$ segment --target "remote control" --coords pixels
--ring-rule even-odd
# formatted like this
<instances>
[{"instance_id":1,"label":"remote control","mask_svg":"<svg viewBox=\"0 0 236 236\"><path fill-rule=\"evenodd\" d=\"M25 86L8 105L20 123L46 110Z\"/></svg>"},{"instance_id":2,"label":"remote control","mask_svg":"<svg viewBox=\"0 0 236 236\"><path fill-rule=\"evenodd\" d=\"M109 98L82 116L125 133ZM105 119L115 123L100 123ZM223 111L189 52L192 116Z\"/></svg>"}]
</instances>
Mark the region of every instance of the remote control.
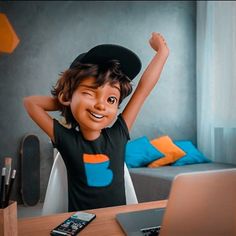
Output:
<instances>
[{"instance_id":1,"label":"remote control","mask_svg":"<svg viewBox=\"0 0 236 236\"><path fill-rule=\"evenodd\" d=\"M69 236L73 236L77 235L80 231L92 221L96 216L95 214L83 212L77 212L71 216L55 228L52 230L50 234L54 236L59 236L64 235Z\"/></svg>"}]
</instances>

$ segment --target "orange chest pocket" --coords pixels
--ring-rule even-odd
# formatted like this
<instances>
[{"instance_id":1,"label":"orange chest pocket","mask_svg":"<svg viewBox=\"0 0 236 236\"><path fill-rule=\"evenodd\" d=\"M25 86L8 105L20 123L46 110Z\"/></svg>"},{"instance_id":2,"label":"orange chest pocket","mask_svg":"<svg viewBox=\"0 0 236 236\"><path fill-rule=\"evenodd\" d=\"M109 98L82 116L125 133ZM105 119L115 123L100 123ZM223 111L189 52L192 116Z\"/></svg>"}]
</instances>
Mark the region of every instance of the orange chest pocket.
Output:
<instances>
[{"instance_id":1,"label":"orange chest pocket","mask_svg":"<svg viewBox=\"0 0 236 236\"><path fill-rule=\"evenodd\" d=\"M110 161L109 157L103 154L83 154L83 159L85 167L85 171L87 179L87 182L88 186L95 187L103 187L107 186L112 182L113 178L113 172L109 168Z\"/></svg>"}]
</instances>

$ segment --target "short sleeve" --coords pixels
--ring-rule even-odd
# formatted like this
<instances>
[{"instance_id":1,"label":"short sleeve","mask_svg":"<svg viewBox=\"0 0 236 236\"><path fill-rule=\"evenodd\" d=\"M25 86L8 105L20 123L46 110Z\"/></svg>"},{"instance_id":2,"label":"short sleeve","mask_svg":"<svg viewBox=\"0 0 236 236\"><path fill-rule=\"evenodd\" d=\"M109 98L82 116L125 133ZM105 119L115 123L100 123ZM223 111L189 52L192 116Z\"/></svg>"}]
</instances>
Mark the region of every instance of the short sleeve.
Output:
<instances>
[{"instance_id":1,"label":"short sleeve","mask_svg":"<svg viewBox=\"0 0 236 236\"><path fill-rule=\"evenodd\" d=\"M53 119L53 125L54 137L54 141L53 146L59 150L66 149L70 144L74 134L71 129L69 129L60 124L56 119Z\"/></svg>"},{"instance_id":2,"label":"short sleeve","mask_svg":"<svg viewBox=\"0 0 236 236\"><path fill-rule=\"evenodd\" d=\"M61 127L59 126L61 126L57 120L55 119L53 119L53 126L54 138L53 147L56 148L58 147L60 142L59 143L60 137L59 139L60 135L60 131Z\"/></svg>"},{"instance_id":3,"label":"short sleeve","mask_svg":"<svg viewBox=\"0 0 236 236\"><path fill-rule=\"evenodd\" d=\"M129 140L130 139L129 132L128 128L123 117L122 118L122 114L119 114L116 121L110 129L114 135L119 137L119 136L124 138L125 139Z\"/></svg>"},{"instance_id":4,"label":"short sleeve","mask_svg":"<svg viewBox=\"0 0 236 236\"><path fill-rule=\"evenodd\" d=\"M119 122L122 128L128 139L130 139L129 131L125 121L123 117L122 118L122 114L119 114L117 121L118 122Z\"/></svg>"},{"instance_id":5,"label":"short sleeve","mask_svg":"<svg viewBox=\"0 0 236 236\"><path fill-rule=\"evenodd\" d=\"M126 143L130 138L129 131L124 119L123 118L121 114L119 114L116 121L115 122L112 127L106 129L109 137L110 137L110 141L112 139L113 142L122 142Z\"/></svg>"}]
</instances>

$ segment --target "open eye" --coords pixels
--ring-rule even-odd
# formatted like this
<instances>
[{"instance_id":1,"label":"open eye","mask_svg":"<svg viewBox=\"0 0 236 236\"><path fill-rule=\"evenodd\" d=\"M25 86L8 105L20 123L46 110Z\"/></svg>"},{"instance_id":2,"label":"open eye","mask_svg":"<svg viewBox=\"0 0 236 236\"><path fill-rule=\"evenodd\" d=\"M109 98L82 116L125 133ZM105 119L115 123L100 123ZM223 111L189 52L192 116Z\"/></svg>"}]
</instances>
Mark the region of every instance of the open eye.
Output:
<instances>
[{"instance_id":1,"label":"open eye","mask_svg":"<svg viewBox=\"0 0 236 236\"><path fill-rule=\"evenodd\" d=\"M117 98L113 96L110 96L107 100L107 101L109 104L113 104L117 102Z\"/></svg>"}]
</instances>

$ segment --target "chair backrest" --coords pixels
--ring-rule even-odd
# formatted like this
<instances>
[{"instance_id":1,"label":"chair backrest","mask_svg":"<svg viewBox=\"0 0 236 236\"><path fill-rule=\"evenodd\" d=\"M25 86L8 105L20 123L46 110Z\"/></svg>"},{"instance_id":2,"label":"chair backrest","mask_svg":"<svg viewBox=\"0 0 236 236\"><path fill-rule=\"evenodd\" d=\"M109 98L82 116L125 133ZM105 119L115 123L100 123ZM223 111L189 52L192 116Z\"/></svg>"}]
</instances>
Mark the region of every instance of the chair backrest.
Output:
<instances>
[{"instance_id":1,"label":"chair backrest","mask_svg":"<svg viewBox=\"0 0 236 236\"><path fill-rule=\"evenodd\" d=\"M42 211L42 215L47 215L66 212L68 211L68 194L67 175L67 171L63 160L59 152L58 152L55 158L51 171L47 188L44 202ZM127 167L125 163L124 166L125 189L126 199L126 204L133 204L138 203L134 187Z\"/></svg>"}]
</instances>

